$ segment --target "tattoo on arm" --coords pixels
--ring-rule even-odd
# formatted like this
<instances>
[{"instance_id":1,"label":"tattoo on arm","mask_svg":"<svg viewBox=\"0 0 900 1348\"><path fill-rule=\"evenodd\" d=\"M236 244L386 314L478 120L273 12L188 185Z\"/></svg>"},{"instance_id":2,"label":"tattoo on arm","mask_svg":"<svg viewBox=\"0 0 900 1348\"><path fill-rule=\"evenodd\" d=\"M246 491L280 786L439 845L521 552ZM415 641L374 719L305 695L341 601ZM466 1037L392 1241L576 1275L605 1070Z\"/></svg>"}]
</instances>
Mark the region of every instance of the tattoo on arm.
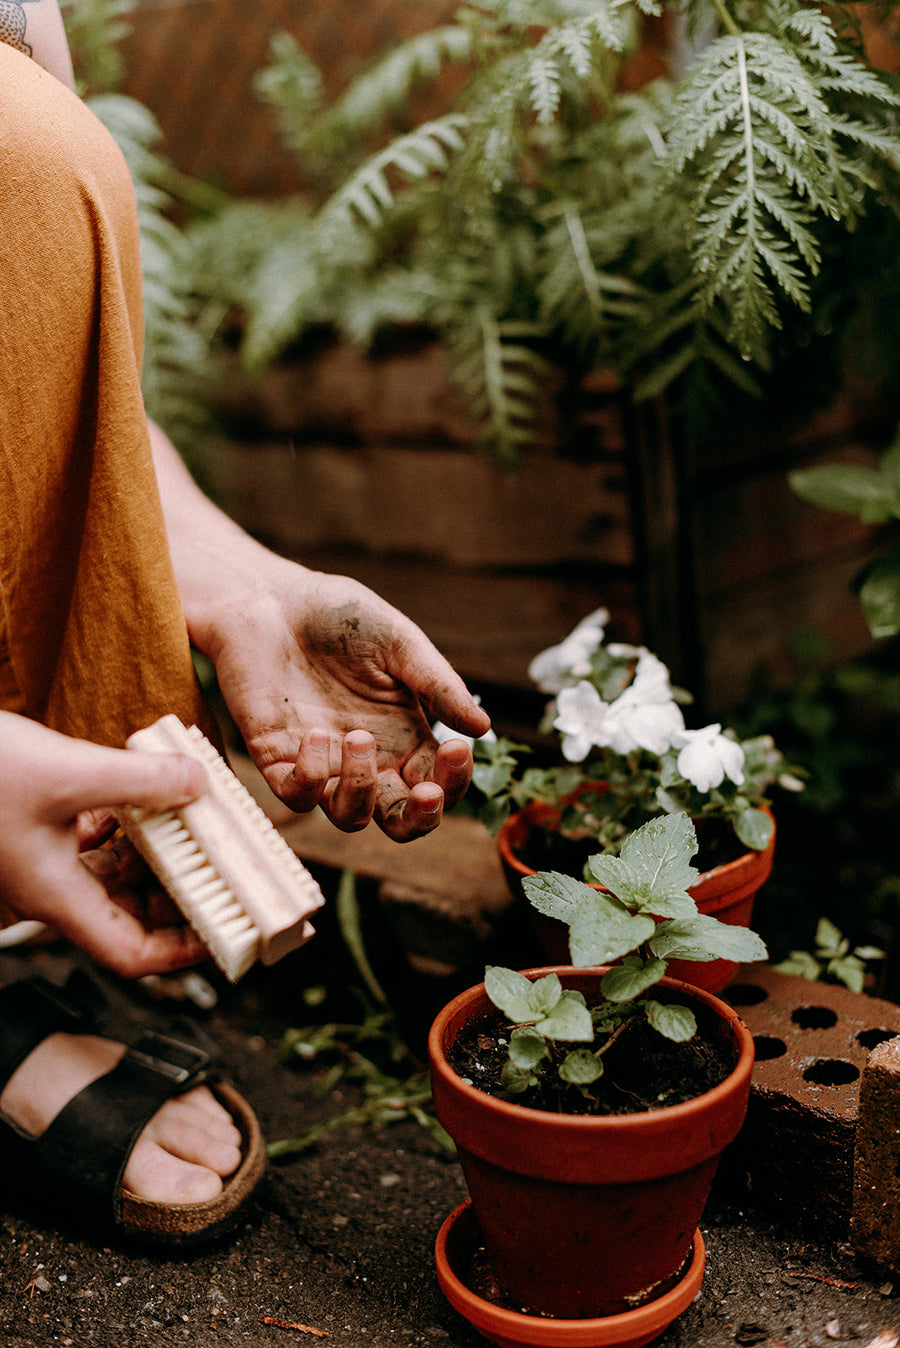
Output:
<instances>
[{"instance_id":1,"label":"tattoo on arm","mask_svg":"<svg viewBox=\"0 0 900 1348\"><path fill-rule=\"evenodd\" d=\"M26 21L24 6L30 0L0 0L0 40L16 48L31 57L33 48L25 41Z\"/></svg>"}]
</instances>

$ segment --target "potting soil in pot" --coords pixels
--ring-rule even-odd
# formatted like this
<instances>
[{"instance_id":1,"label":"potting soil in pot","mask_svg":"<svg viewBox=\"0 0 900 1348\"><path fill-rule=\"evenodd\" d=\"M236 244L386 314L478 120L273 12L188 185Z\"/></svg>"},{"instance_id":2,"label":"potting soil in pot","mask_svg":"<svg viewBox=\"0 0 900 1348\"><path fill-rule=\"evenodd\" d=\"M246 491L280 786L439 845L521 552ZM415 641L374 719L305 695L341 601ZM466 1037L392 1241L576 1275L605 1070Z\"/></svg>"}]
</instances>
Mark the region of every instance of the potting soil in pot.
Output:
<instances>
[{"instance_id":1,"label":"potting soil in pot","mask_svg":"<svg viewBox=\"0 0 900 1348\"><path fill-rule=\"evenodd\" d=\"M446 1057L458 1075L486 1093L517 1104L557 1113L609 1115L638 1113L677 1104L703 1094L723 1081L736 1064L736 1052L718 1034L703 1032L715 1019L702 1007L697 1007L698 1032L690 1041L678 1044L664 1038L640 1015L626 1026L603 1057L604 1074L587 1088L561 1086L558 1080L546 1081L522 1094L510 1094L501 1083L501 1073L507 1058L505 1022L499 1013L491 1010L458 1034Z\"/></svg>"}]
</instances>

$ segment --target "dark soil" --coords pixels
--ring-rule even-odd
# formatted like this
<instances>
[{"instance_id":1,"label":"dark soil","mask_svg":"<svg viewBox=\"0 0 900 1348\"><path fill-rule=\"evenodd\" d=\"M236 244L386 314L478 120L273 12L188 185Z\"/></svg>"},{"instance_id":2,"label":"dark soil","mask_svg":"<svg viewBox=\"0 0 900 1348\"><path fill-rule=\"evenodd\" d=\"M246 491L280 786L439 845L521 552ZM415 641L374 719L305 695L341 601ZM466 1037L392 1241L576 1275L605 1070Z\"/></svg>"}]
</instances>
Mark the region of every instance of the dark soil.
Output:
<instances>
[{"instance_id":1,"label":"dark soil","mask_svg":"<svg viewBox=\"0 0 900 1348\"><path fill-rule=\"evenodd\" d=\"M471 1022L457 1038L446 1056L452 1067L461 1076L492 1096L537 1109L578 1115L624 1115L674 1105L693 1098L718 1085L735 1066L736 1049L722 1038L716 1019L697 1006L698 1033L686 1043L673 1043L651 1027L641 1014L631 1021L604 1055L604 1075L586 1089L561 1084L552 1070L546 1072L540 1083L523 1094L513 1095L501 1085L501 1074L507 1055L508 1024L499 1013L490 1012ZM562 1046L561 1058L568 1046Z\"/></svg>"}]
</instances>

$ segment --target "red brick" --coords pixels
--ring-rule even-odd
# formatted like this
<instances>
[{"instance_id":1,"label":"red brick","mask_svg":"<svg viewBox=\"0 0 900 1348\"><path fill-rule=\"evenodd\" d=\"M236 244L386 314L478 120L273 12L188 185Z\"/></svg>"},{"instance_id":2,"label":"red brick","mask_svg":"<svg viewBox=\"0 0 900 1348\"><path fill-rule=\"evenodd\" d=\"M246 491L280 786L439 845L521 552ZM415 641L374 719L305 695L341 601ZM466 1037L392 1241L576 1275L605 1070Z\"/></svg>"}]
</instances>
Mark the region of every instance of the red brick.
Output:
<instances>
[{"instance_id":1,"label":"red brick","mask_svg":"<svg viewBox=\"0 0 900 1348\"><path fill-rule=\"evenodd\" d=\"M767 966L747 966L723 997L735 1006L753 1034L757 1052L747 1121L725 1159L725 1171L733 1180L739 1173L752 1201L774 1210L785 1226L815 1229L822 1237L847 1238L854 1196L853 1156L860 1111L860 1087L871 1050L900 1034L900 1006L837 986L779 974Z\"/></svg>"},{"instance_id":2,"label":"red brick","mask_svg":"<svg viewBox=\"0 0 900 1348\"><path fill-rule=\"evenodd\" d=\"M872 1049L862 1078L855 1145L854 1180L850 1235L855 1249L877 1264L896 1273L900 1272L900 1039L893 1039Z\"/></svg>"}]
</instances>

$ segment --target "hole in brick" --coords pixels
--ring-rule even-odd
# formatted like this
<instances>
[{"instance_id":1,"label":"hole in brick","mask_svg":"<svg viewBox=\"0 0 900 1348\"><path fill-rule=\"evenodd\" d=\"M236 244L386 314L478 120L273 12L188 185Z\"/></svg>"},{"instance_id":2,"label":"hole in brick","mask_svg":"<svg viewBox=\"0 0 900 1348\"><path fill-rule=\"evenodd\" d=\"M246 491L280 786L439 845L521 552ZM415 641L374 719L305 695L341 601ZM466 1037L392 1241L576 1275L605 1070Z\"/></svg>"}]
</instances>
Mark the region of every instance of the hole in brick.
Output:
<instances>
[{"instance_id":1,"label":"hole in brick","mask_svg":"<svg viewBox=\"0 0 900 1348\"><path fill-rule=\"evenodd\" d=\"M754 1043L757 1061L763 1061L775 1059L784 1055L787 1050L785 1042L775 1037L765 1036L754 1036Z\"/></svg>"},{"instance_id":2,"label":"hole in brick","mask_svg":"<svg viewBox=\"0 0 900 1348\"><path fill-rule=\"evenodd\" d=\"M848 1084L858 1079L860 1073L856 1066L846 1061L837 1059L821 1059L809 1066L803 1073L804 1080L812 1084L828 1086L839 1086Z\"/></svg>"},{"instance_id":3,"label":"hole in brick","mask_svg":"<svg viewBox=\"0 0 900 1348\"><path fill-rule=\"evenodd\" d=\"M796 1008L792 1013L791 1019L800 1029L824 1029L832 1027L837 1023L838 1017L836 1012L829 1008L818 1006Z\"/></svg>"},{"instance_id":4,"label":"hole in brick","mask_svg":"<svg viewBox=\"0 0 900 1348\"><path fill-rule=\"evenodd\" d=\"M768 992L758 985L748 984L734 984L729 987L725 996L729 1004L734 1007L751 1006L759 1004L768 998Z\"/></svg>"},{"instance_id":5,"label":"hole in brick","mask_svg":"<svg viewBox=\"0 0 900 1348\"><path fill-rule=\"evenodd\" d=\"M873 1027L863 1031L857 1036L857 1041L861 1047L871 1050L880 1044L896 1037L898 1032L897 1031Z\"/></svg>"}]
</instances>

